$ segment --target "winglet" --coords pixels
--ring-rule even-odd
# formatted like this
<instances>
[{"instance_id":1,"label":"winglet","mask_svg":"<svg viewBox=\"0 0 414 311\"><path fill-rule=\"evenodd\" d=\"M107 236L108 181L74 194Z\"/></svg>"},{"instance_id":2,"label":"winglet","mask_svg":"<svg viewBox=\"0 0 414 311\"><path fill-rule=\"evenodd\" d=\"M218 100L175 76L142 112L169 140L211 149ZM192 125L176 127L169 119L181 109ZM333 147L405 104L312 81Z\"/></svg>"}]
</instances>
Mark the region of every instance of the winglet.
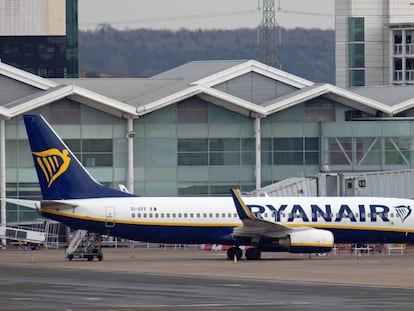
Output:
<instances>
[{"instance_id":1,"label":"winglet","mask_svg":"<svg viewBox=\"0 0 414 311\"><path fill-rule=\"evenodd\" d=\"M238 189L231 189L231 192L234 203L239 217L242 221L247 219L254 220L256 219L253 214L243 201L240 196Z\"/></svg>"}]
</instances>

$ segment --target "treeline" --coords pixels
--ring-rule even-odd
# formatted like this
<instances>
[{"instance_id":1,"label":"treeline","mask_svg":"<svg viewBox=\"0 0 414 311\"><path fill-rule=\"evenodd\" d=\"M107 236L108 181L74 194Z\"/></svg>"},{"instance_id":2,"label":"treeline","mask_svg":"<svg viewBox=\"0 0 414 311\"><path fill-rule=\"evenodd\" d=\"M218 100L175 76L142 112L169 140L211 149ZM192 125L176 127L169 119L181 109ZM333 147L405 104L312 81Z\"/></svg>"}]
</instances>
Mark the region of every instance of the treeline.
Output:
<instances>
[{"instance_id":1,"label":"treeline","mask_svg":"<svg viewBox=\"0 0 414 311\"><path fill-rule=\"evenodd\" d=\"M258 43L258 31L254 29L216 30L204 30L192 31L183 29L178 31L144 29L130 30L117 30L106 24L93 31L79 31L79 66L86 76L100 76L106 74L118 76L149 77L185 63L196 60L251 59L262 60L263 50ZM277 48L277 58L281 69L313 81L334 83L335 68L334 61L334 30L328 30L295 28L289 30L281 29L281 41Z\"/></svg>"}]
</instances>

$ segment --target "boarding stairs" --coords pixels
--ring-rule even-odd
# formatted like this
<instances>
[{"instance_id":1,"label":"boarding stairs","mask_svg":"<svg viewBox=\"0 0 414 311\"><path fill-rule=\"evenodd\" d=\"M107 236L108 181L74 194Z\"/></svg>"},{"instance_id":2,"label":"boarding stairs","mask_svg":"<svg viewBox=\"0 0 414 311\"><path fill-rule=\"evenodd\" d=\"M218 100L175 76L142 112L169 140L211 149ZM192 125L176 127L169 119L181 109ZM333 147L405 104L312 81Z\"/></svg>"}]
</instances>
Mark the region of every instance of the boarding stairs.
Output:
<instances>
[{"instance_id":1,"label":"boarding stairs","mask_svg":"<svg viewBox=\"0 0 414 311\"><path fill-rule=\"evenodd\" d=\"M66 257L70 260L75 258L86 259L91 262L95 257L100 261L104 258L101 249L101 234L91 233L85 230L75 230L73 233L72 238L66 250Z\"/></svg>"}]
</instances>

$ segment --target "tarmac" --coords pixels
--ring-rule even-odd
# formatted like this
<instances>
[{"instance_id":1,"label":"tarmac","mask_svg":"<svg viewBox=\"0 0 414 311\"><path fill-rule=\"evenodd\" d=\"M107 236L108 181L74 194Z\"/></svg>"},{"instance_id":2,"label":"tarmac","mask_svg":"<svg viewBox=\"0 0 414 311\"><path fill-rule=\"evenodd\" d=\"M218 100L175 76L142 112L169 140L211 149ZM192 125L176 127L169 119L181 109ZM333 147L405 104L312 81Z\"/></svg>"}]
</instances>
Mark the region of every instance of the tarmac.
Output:
<instances>
[{"instance_id":1,"label":"tarmac","mask_svg":"<svg viewBox=\"0 0 414 311\"><path fill-rule=\"evenodd\" d=\"M121 272L160 275L199 276L217 277L232 279L245 279L310 282L340 284L366 285L384 287L414 288L414 251L403 254L353 254L346 252L339 255L331 253L323 256L282 253L263 253L262 260L256 261L238 260L226 260L226 253L222 251L208 251L192 248L103 248L104 260L98 261L75 260L70 261L65 258L64 250L43 249L39 250L0 250L0 267L36 267L44 269L50 268Z\"/></svg>"}]
</instances>

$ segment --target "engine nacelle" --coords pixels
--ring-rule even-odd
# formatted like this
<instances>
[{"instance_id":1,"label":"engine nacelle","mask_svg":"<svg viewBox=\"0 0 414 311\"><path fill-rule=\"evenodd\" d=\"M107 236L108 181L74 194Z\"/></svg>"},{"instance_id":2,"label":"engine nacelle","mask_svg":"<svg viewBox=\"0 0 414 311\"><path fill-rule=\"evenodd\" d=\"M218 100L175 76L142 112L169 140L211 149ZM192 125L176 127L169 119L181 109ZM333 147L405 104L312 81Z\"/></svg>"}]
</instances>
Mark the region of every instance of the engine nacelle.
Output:
<instances>
[{"instance_id":1,"label":"engine nacelle","mask_svg":"<svg viewBox=\"0 0 414 311\"><path fill-rule=\"evenodd\" d=\"M285 241L288 252L295 253L320 253L329 252L332 250L334 243L334 238L333 234L329 231L320 229L316 229L310 228L291 232Z\"/></svg>"}]
</instances>

